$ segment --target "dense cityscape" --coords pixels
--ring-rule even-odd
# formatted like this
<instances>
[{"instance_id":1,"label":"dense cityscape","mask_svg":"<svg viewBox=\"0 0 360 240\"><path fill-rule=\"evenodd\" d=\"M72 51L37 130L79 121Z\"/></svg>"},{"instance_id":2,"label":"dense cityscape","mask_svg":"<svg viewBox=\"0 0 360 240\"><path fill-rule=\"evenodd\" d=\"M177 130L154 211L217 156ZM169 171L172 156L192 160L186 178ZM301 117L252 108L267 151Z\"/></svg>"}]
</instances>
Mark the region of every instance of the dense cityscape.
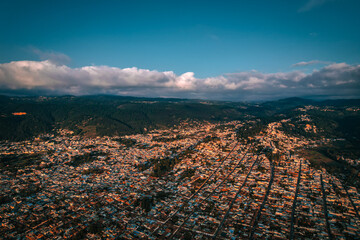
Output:
<instances>
[{"instance_id":1,"label":"dense cityscape","mask_svg":"<svg viewBox=\"0 0 360 240\"><path fill-rule=\"evenodd\" d=\"M273 239L357 239L360 235L360 220L359 215L360 197L356 188L348 185L322 168L313 168L311 162L300 154L302 149L309 149L338 139L309 140L303 137L291 136L282 132L280 126L288 120L269 123L265 129L252 137L240 138L237 130L250 122L233 121L217 123L185 121L171 128L151 131L141 134L113 137L83 138L66 129L59 129L57 134L44 134L31 141L12 142L2 141L0 154L4 159L13 157L32 162L21 167L9 164L2 171L0 177L1 194L0 217L1 221L0 234L7 239L38 239L59 238L82 239ZM316 131L314 126L307 124L308 131Z\"/></svg>"}]
</instances>

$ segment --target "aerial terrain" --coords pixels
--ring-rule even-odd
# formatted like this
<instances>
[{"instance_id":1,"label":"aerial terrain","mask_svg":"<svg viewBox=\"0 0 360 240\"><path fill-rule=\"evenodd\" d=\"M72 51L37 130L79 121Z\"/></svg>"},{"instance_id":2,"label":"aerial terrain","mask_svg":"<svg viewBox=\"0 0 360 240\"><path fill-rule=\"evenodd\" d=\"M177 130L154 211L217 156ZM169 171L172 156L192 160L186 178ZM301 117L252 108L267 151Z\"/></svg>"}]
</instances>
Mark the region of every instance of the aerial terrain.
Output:
<instances>
[{"instance_id":1,"label":"aerial terrain","mask_svg":"<svg viewBox=\"0 0 360 240\"><path fill-rule=\"evenodd\" d=\"M291 98L268 102L250 103L159 98L155 99L110 96L75 96L50 97L1 97L0 188L0 234L7 239L38 239L59 238L82 239L304 239L358 239L360 232L359 158L360 100L334 100L316 101L299 98Z\"/></svg>"},{"instance_id":2,"label":"aerial terrain","mask_svg":"<svg viewBox=\"0 0 360 240\"><path fill-rule=\"evenodd\" d=\"M314 240L360 240L360 0L258 0L254 1L222 0L69 0L56 1L1 0L0 15L0 240L90 239L137 240L254 240Z\"/></svg>"}]
</instances>

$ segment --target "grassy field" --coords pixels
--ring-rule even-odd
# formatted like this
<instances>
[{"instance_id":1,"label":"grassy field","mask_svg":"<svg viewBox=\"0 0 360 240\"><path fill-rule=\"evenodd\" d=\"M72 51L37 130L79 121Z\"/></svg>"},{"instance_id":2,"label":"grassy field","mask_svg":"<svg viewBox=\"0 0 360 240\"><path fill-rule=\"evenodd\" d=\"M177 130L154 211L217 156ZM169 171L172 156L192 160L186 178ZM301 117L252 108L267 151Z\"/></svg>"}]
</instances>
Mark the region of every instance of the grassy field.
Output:
<instances>
[{"instance_id":1,"label":"grassy field","mask_svg":"<svg viewBox=\"0 0 360 240\"><path fill-rule=\"evenodd\" d=\"M324 168L331 174L339 178L344 184L353 186L360 189L360 182L358 176L358 171L353 167L344 161L331 159L316 150L312 149L305 149L298 152L299 156L300 156L306 159L310 162L311 167L318 169Z\"/></svg>"}]
</instances>

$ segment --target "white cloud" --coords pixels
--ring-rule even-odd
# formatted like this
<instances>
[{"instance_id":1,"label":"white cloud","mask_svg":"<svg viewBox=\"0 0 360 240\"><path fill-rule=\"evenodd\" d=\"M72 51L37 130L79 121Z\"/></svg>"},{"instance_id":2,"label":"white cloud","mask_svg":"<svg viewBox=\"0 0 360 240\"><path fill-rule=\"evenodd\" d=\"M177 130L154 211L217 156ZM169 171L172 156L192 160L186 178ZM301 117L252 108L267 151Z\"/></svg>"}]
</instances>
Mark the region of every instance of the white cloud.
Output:
<instances>
[{"instance_id":1,"label":"white cloud","mask_svg":"<svg viewBox=\"0 0 360 240\"><path fill-rule=\"evenodd\" d=\"M305 61L299 62L295 64L292 65L292 67L302 67L311 65L324 64L331 64L334 62L324 61L316 60L312 60L310 61Z\"/></svg>"},{"instance_id":2,"label":"white cloud","mask_svg":"<svg viewBox=\"0 0 360 240\"><path fill-rule=\"evenodd\" d=\"M255 71L223 74L219 76L206 78L196 78L193 72L188 72L181 75L177 75L171 71L160 72L155 70L139 69L135 67L124 69L106 66L87 66L79 68L71 68L65 65L60 65L48 60L43 61L18 61L0 64L0 93L57 95L62 94L84 95L89 94L113 94L154 97L165 96L188 98L198 98L228 100L260 100L273 99L294 96L317 96L340 97L360 97L360 65L350 65L343 63L331 64L309 74L300 71L272 73L263 73Z\"/></svg>"},{"instance_id":3,"label":"white cloud","mask_svg":"<svg viewBox=\"0 0 360 240\"><path fill-rule=\"evenodd\" d=\"M324 69L333 70L337 70L346 69L351 66L347 65L349 64L343 63L334 63L328 66L324 67Z\"/></svg>"}]
</instances>

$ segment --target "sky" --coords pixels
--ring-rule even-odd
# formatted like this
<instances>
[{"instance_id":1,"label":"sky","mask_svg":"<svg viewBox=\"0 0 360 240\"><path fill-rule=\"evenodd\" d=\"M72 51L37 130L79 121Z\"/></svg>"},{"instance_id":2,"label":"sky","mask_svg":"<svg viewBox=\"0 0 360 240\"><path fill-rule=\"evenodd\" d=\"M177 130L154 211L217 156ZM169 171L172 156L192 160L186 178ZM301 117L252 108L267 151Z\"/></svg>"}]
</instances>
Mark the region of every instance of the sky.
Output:
<instances>
[{"instance_id":1,"label":"sky","mask_svg":"<svg viewBox=\"0 0 360 240\"><path fill-rule=\"evenodd\" d=\"M178 0L157 1L143 0L121 1L81 1L40 1L2 0L0 6L0 94L31 95L62 95L109 94L154 97L177 97L240 101L277 99L286 97L331 98L360 98L360 13L360 0L282 0L214 1Z\"/></svg>"}]
</instances>

